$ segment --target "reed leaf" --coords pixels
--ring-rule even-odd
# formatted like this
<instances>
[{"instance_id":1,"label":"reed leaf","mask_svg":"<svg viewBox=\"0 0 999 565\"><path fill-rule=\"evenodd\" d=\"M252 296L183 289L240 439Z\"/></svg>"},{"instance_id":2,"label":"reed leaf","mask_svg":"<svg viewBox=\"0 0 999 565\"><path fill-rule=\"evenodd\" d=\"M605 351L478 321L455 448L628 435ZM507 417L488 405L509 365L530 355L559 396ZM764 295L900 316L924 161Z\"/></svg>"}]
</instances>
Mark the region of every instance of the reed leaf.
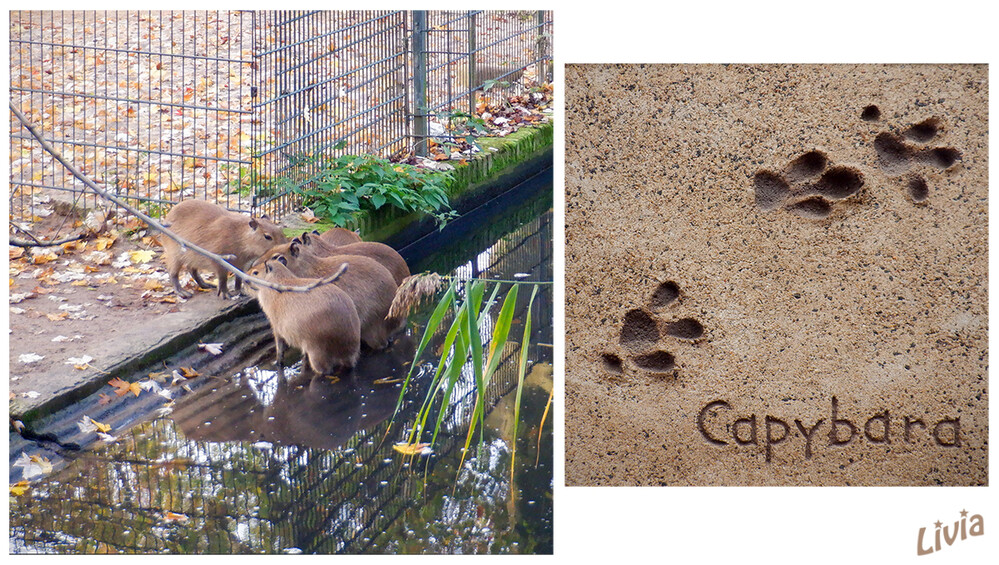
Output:
<instances>
[{"instance_id":1,"label":"reed leaf","mask_svg":"<svg viewBox=\"0 0 999 565\"><path fill-rule=\"evenodd\" d=\"M528 355L528 344L532 329L532 323L531 312L538 288L535 286L529 302L524 327L524 331L520 346L520 357L518 367L518 382L515 401L513 425L513 433L511 441L511 462L510 467L511 477L511 484L513 484L515 468L516 449L520 416L520 409Z\"/></svg>"}]
</instances>

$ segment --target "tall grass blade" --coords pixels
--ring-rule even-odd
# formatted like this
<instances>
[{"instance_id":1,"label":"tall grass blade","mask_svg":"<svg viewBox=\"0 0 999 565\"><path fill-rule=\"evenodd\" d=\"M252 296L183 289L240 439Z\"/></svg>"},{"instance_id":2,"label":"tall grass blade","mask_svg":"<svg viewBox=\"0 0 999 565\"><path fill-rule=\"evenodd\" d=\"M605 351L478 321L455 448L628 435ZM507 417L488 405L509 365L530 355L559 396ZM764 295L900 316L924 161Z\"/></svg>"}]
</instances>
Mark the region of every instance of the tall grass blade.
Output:
<instances>
[{"instance_id":1,"label":"tall grass blade","mask_svg":"<svg viewBox=\"0 0 999 565\"><path fill-rule=\"evenodd\" d=\"M512 449L511 452L511 486L514 480L516 451L518 432L518 428L520 420L520 408L527 363L529 347L528 346L532 328L532 321L531 312L538 288L536 285L533 290L528 306L524 327L524 331L520 346L520 358L518 368L518 382L515 401L513 425L513 436L511 440Z\"/></svg>"}]
</instances>

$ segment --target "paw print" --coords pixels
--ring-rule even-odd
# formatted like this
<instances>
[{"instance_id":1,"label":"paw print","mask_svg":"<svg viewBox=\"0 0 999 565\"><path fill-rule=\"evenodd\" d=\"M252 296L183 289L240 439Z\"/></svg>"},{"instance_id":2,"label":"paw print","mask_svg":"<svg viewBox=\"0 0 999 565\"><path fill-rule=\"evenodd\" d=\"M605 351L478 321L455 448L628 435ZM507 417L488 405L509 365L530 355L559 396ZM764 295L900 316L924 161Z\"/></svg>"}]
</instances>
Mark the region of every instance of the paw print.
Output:
<instances>
[{"instance_id":1,"label":"paw print","mask_svg":"<svg viewBox=\"0 0 999 565\"><path fill-rule=\"evenodd\" d=\"M674 281L668 281L659 285L650 298L646 307L628 311L625 315L619 336L619 343L628 353L628 361L640 370L660 375L674 370L676 362L673 354L665 350L661 340L664 335L682 341L695 342L704 336L704 328L700 322L692 318L682 318L667 322L657 319L657 313L680 299L680 288ZM621 357L614 353L605 353L602 357L604 368L610 372L619 374L623 373L625 364Z\"/></svg>"},{"instance_id":2,"label":"paw print","mask_svg":"<svg viewBox=\"0 0 999 565\"><path fill-rule=\"evenodd\" d=\"M766 213L782 207L800 217L811 219L819 219L827 217L831 214L835 203L856 194L863 188L864 179L860 171L851 167L831 164L827 154L818 150L812 150L802 154L793 160L779 173L769 170L759 170L754 177L756 207Z\"/></svg>"},{"instance_id":3,"label":"paw print","mask_svg":"<svg viewBox=\"0 0 999 565\"><path fill-rule=\"evenodd\" d=\"M950 169L962 156L960 151L953 147L937 146L933 147L926 145L938 136L943 129L941 120L936 117L931 117L918 123L911 125L899 133L888 131L881 131L875 138L874 145L880 168L888 175L895 178L904 177L908 195L914 203L924 203L929 197L929 187L923 175L918 170L923 164L942 170ZM860 118L866 121L876 121L880 119L880 111L873 104L863 110Z\"/></svg>"}]
</instances>

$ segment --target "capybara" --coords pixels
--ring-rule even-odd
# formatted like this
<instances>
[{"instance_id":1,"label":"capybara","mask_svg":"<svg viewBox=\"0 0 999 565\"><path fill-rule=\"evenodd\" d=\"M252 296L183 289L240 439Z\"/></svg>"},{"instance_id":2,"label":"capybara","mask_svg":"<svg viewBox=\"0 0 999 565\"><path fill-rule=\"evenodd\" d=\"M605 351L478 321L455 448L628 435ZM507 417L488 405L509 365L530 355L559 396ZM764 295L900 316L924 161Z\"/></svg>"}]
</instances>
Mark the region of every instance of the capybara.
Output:
<instances>
[{"instance_id":1,"label":"capybara","mask_svg":"<svg viewBox=\"0 0 999 565\"><path fill-rule=\"evenodd\" d=\"M304 232L299 238L305 245L309 246L312 253L319 256L340 255L353 255L371 258L383 265L392 275L397 285L401 284L404 279L411 275L408 266L400 254L390 246L379 242L358 242L341 245L333 245L323 238Z\"/></svg>"},{"instance_id":2,"label":"capybara","mask_svg":"<svg viewBox=\"0 0 999 565\"><path fill-rule=\"evenodd\" d=\"M360 322L353 300L335 284L324 284L306 292L280 291L247 283L254 290L261 308L269 320L275 340L277 363L281 366L286 346L292 346L302 351L313 371L321 375L330 375L339 369L352 369L357 362L360 352ZM316 279L295 276L282 262L270 261L254 266L248 274L272 282L289 286L305 286L314 283Z\"/></svg>"},{"instance_id":3,"label":"capybara","mask_svg":"<svg viewBox=\"0 0 999 565\"><path fill-rule=\"evenodd\" d=\"M316 256L298 241L294 241L272 248L257 263L278 261L286 265L291 272L300 277L318 279L331 275L344 263L348 263L348 269L334 284L341 289L353 300L360 321L362 343L375 350L381 349L388 345L389 337L404 327L406 322L405 317L386 318L398 288L388 270L376 261L367 257L350 255Z\"/></svg>"},{"instance_id":4,"label":"capybara","mask_svg":"<svg viewBox=\"0 0 999 565\"><path fill-rule=\"evenodd\" d=\"M335 246L343 245L360 242L362 241L361 237L355 232L344 228L335 227L321 233L316 230L311 233L325 242Z\"/></svg>"},{"instance_id":5,"label":"capybara","mask_svg":"<svg viewBox=\"0 0 999 565\"><path fill-rule=\"evenodd\" d=\"M185 240L219 255L231 255L230 264L244 270L270 248L288 241L280 228L264 218L254 218L227 210L220 206L201 200L183 200L173 207L165 218L169 225L169 229ZM179 281L179 273L186 267L195 281L202 288L210 288L200 277L197 269L214 270L217 276L219 296L229 296L228 285L228 270L218 263L190 250L182 251L179 244L167 237L163 237L164 257L170 277L178 295L188 299L194 294L183 289ZM237 293L241 290L241 280L237 277L234 286Z\"/></svg>"}]
</instances>

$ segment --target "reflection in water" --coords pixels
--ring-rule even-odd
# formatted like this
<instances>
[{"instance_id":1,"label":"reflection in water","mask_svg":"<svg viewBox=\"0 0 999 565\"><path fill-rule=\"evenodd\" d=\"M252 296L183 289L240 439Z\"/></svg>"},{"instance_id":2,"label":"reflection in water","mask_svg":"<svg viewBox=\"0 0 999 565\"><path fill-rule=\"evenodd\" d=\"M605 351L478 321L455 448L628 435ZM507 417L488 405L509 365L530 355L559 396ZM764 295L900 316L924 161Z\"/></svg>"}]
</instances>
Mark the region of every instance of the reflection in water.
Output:
<instances>
[{"instance_id":1,"label":"reflection in water","mask_svg":"<svg viewBox=\"0 0 999 565\"><path fill-rule=\"evenodd\" d=\"M540 426L551 386L552 285L544 285L534 304L528 355L532 365L522 403L515 472L510 471L512 397L520 345L508 342L504 361L485 396L493 406L478 448L461 460L469 414L476 398L472 374L462 375L432 456L404 456L392 449L392 443L406 440L413 416L426 394L425 378L434 368L437 345L430 346L394 423L390 424L400 394L397 380L409 370L414 344L428 312L413 317L412 333L397 340L389 351L366 355L352 377L335 382L302 374L299 362L279 379L273 366L258 360L273 360L273 345L266 339L252 361L228 376L202 376L203 384L177 402L172 414L140 424L121 434L119 443L86 450L53 475L34 485L27 495L10 499L12 553L172 552L177 553L550 553L552 549L552 487L551 416ZM465 260L446 259L447 271L496 279L552 280L550 211L494 242L463 254ZM530 293L521 291L515 318L522 324ZM490 338L492 327L482 327L483 339ZM445 272L440 264L420 267ZM497 306L485 320L499 315Z\"/></svg>"}]
</instances>

